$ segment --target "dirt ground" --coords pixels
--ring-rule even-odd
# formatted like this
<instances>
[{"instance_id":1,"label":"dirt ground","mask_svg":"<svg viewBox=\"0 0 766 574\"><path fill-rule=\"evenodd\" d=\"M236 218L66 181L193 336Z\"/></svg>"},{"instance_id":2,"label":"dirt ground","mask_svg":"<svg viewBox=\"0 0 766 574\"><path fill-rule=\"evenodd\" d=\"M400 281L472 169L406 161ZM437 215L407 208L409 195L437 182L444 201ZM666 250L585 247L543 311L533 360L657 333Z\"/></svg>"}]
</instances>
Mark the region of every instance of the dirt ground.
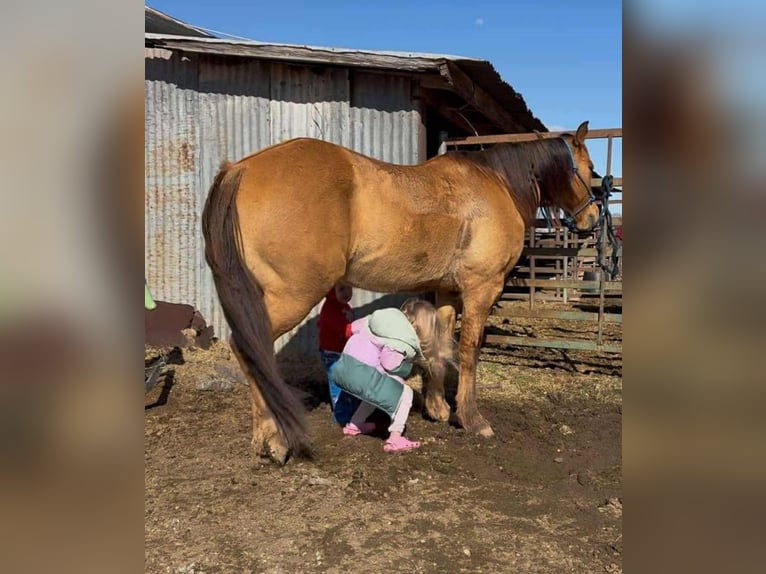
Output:
<instances>
[{"instance_id":1,"label":"dirt ground","mask_svg":"<svg viewBox=\"0 0 766 574\"><path fill-rule=\"evenodd\" d=\"M147 572L189 574L241 572L287 573L320 572L418 573L563 572L622 572L622 471L621 467L622 361L618 355L530 348L484 349L480 358L477 388L479 407L497 435L485 440L448 424L431 422L421 417L419 395L409 419L407 435L424 443L418 451L395 455L383 453L381 437L344 437L330 418L323 373L318 360L281 358L282 371L291 383L309 393L309 421L317 456L312 460L293 460L281 468L252 455L249 392L226 345L217 342L211 350L177 350L169 354L170 363L157 387L146 395L145 428L145 564ZM512 325L494 317L495 330L560 338L582 330L581 323L512 320ZM610 326L612 340L621 338L620 326Z\"/></svg>"}]
</instances>

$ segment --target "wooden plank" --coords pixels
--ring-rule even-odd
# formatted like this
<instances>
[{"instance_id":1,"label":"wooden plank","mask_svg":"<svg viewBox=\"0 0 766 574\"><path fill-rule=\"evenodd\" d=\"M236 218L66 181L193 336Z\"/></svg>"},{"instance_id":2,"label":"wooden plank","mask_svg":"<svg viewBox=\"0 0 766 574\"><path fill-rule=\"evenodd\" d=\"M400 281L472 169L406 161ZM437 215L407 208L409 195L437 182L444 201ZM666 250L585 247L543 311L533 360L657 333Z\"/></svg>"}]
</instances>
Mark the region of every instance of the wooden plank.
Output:
<instances>
[{"instance_id":1,"label":"wooden plank","mask_svg":"<svg viewBox=\"0 0 766 574\"><path fill-rule=\"evenodd\" d=\"M568 288L585 290L590 289L595 290L599 289L600 281L561 280L531 279L516 277L511 277L506 282L506 286L521 287L558 288ZM604 288L609 291L622 291L622 281L604 281Z\"/></svg>"},{"instance_id":2,"label":"wooden plank","mask_svg":"<svg viewBox=\"0 0 766 574\"><path fill-rule=\"evenodd\" d=\"M622 347L621 343L613 344L606 344L598 345L595 341L539 339L528 337L520 337L486 334L484 343L488 345L509 346L521 346L554 348L574 350L583 350L604 352L622 354Z\"/></svg>"},{"instance_id":3,"label":"wooden plank","mask_svg":"<svg viewBox=\"0 0 766 574\"><path fill-rule=\"evenodd\" d=\"M584 305L595 308L598 304L598 294L587 294L573 293L570 289L567 303L571 304ZM499 302L510 301L529 301L529 292L518 292L504 291L500 297ZM536 295L536 299L540 301L559 302L564 302L560 290L555 292L539 291ZM622 307L622 298L620 294L613 294L606 293L606 304L611 308L618 308Z\"/></svg>"},{"instance_id":4,"label":"wooden plank","mask_svg":"<svg viewBox=\"0 0 766 574\"><path fill-rule=\"evenodd\" d=\"M463 138L450 138L447 140L448 146L476 145L480 144L503 143L508 143L528 141L533 141L539 139L547 139L556 138L566 134L573 135L575 130L569 131L530 133L526 133L520 134L516 133L479 136L470 136ZM593 139L613 137L622 137L622 128L610 128L606 129L597 129L589 130L586 139Z\"/></svg>"},{"instance_id":5,"label":"wooden plank","mask_svg":"<svg viewBox=\"0 0 766 574\"><path fill-rule=\"evenodd\" d=\"M548 222L546 219L538 218L534 220L534 224L536 229L548 229ZM612 219L613 226L617 226L622 225L622 216L613 216ZM556 226L554 221L555 229L563 229L565 228L563 224L557 225ZM617 203L619 203L609 200L610 207ZM547 231L544 233L553 233ZM619 202L621 204L623 202Z\"/></svg>"},{"instance_id":6,"label":"wooden plank","mask_svg":"<svg viewBox=\"0 0 766 574\"><path fill-rule=\"evenodd\" d=\"M330 64L371 68L379 67L389 69L394 68L398 71L425 72L435 72L436 64L433 58L407 55L381 54L351 50L329 49L307 46L284 46L267 44L235 43L213 39L195 38L166 38L159 35L146 34L145 46L155 46L188 52L205 53L275 60L310 63L324 65Z\"/></svg>"},{"instance_id":7,"label":"wooden plank","mask_svg":"<svg viewBox=\"0 0 766 574\"><path fill-rule=\"evenodd\" d=\"M419 87L426 90L432 90L453 92L454 90L453 86L447 81L447 79L440 75L430 74L425 74L418 78Z\"/></svg>"},{"instance_id":8,"label":"wooden plank","mask_svg":"<svg viewBox=\"0 0 766 574\"><path fill-rule=\"evenodd\" d=\"M591 178L591 188L600 188L602 184L602 178ZM623 183L623 177L613 177L613 186L622 187ZM613 191L620 193L623 191L620 189ZM610 205L612 202L610 200Z\"/></svg>"},{"instance_id":9,"label":"wooden plank","mask_svg":"<svg viewBox=\"0 0 766 574\"><path fill-rule=\"evenodd\" d=\"M587 321L598 322L598 313L592 313L581 311L565 311L557 310L518 308L505 308L501 307L493 310L492 315L496 316L514 318L550 319L580 321ZM609 323L622 323L622 314L605 313L604 318L604 322Z\"/></svg>"},{"instance_id":10,"label":"wooden plank","mask_svg":"<svg viewBox=\"0 0 766 574\"><path fill-rule=\"evenodd\" d=\"M596 257L598 254L597 248L580 248L572 247L568 248L562 247L525 247L522 252L522 255L544 257ZM606 248L606 255L610 256L612 252L611 246ZM622 257L622 247L620 246L617 251L618 257Z\"/></svg>"}]
</instances>

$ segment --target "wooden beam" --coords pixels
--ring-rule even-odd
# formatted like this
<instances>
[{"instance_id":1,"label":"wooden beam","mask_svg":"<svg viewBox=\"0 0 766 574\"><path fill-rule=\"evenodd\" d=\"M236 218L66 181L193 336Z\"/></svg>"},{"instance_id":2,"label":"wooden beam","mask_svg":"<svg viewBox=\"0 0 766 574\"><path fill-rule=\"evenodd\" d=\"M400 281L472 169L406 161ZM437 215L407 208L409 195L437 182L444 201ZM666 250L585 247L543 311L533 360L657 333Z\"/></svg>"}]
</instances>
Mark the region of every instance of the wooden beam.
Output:
<instances>
[{"instance_id":1,"label":"wooden beam","mask_svg":"<svg viewBox=\"0 0 766 574\"><path fill-rule=\"evenodd\" d=\"M440 73L450 84L454 88L455 92L476 110L484 115L501 129L508 132L527 132L528 130L514 120L512 115L507 111L483 89L477 85L458 67L451 62L446 62L440 65Z\"/></svg>"},{"instance_id":2,"label":"wooden beam","mask_svg":"<svg viewBox=\"0 0 766 574\"><path fill-rule=\"evenodd\" d=\"M594 257L598 255L597 248L557 247L524 247L522 251L522 255L527 256L556 257L560 256L575 257ZM618 247L617 256L622 258L622 247ZM611 247L607 247L605 255L611 255L612 251Z\"/></svg>"},{"instance_id":3,"label":"wooden beam","mask_svg":"<svg viewBox=\"0 0 766 574\"><path fill-rule=\"evenodd\" d=\"M449 129L450 133L463 132L470 135L473 131L465 119L467 118L480 134L495 131L496 129L493 124L480 115L481 120L477 121L474 114L474 118L466 111L462 112L462 117L458 112L456 106L461 99L457 96L451 88L448 90L439 90L427 89L421 84L417 94L418 99L422 100L431 110L443 118L452 125Z\"/></svg>"},{"instance_id":4,"label":"wooden beam","mask_svg":"<svg viewBox=\"0 0 766 574\"><path fill-rule=\"evenodd\" d=\"M450 146L471 145L498 143L506 143L528 141L532 141L538 139L547 139L559 137L565 134L573 134L575 130L551 132L544 132L537 134L521 133L479 136L472 136L465 138L451 138L447 141ZM622 137L622 128L612 128L610 129L597 129L589 130L585 139L595 139L613 137Z\"/></svg>"},{"instance_id":5,"label":"wooden beam","mask_svg":"<svg viewBox=\"0 0 766 574\"><path fill-rule=\"evenodd\" d=\"M551 319L598 322L599 313L577 311L555 310L532 309L531 308L501 307L493 309L491 314L494 316L520 318ZM605 323L622 323L622 314L606 313L603 318Z\"/></svg>"},{"instance_id":6,"label":"wooden beam","mask_svg":"<svg viewBox=\"0 0 766 574\"><path fill-rule=\"evenodd\" d=\"M484 343L489 346L494 345L528 346L579 350L596 351L620 354L622 353L622 342L609 344L599 344L595 341L583 340L574 341L570 340L538 339L526 336L521 337L490 334L485 335Z\"/></svg>"},{"instance_id":7,"label":"wooden beam","mask_svg":"<svg viewBox=\"0 0 766 574\"><path fill-rule=\"evenodd\" d=\"M588 281L572 279L571 280L545 279L530 279L519 277L509 277L506 283L507 286L514 287L531 287L551 289L586 289L598 290L600 286L600 281ZM604 281L605 290L612 291L622 291L622 281Z\"/></svg>"},{"instance_id":8,"label":"wooden beam","mask_svg":"<svg viewBox=\"0 0 766 574\"><path fill-rule=\"evenodd\" d=\"M477 121L469 116L471 115L459 111L453 108L443 106L436 111L447 119L458 128L468 133L475 131L480 133L483 132L494 131L489 128L494 127L494 124L489 122Z\"/></svg>"},{"instance_id":9,"label":"wooden beam","mask_svg":"<svg viewBox=\"0 0 766 574\"><path fill-rule=\"evenodd\" d=\"M455 91L453 87L443 76L435 74L423 74L418 77L418 81L421 88L430 90L451 91L449 92Z\"/></svg>"},{"instance_id":10,"label":"wooden beam","mask_svg":"<svg viewBox=\"0 0 766 574\"><path fill-rule=\"evenodd\" d=\"M390 70L420 72L435 72L435 58L401 54L391 54L333 49L309 46L287 46L267 44L256 44L247 42L235 43L215 38L170 37L157 34L145 33L145 46L158 47L189 52L236 56L293 62L312 63L323 65L358 66L372 68L378 67Z\"/></svg>"}]
</instances>

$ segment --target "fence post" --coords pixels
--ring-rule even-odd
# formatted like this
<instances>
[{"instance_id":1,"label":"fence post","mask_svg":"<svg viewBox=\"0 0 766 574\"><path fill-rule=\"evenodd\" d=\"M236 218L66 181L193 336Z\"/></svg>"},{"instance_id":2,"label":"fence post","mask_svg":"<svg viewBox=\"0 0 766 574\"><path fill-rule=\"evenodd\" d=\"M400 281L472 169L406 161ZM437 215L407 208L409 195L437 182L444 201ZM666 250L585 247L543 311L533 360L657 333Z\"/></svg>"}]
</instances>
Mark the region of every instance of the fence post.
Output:
<instances>
[{"instance_id":1,"label":"fence post","mask_svg":"<svg viewBox=\"0 0 766 574\"><path fill-rule=\"evenodd\" d=\"M448 132L444 131L439 131L439 140L440 142L438 150L438 155L444 155L447 151L447 146Z\"/></svg>"}]
</instances>

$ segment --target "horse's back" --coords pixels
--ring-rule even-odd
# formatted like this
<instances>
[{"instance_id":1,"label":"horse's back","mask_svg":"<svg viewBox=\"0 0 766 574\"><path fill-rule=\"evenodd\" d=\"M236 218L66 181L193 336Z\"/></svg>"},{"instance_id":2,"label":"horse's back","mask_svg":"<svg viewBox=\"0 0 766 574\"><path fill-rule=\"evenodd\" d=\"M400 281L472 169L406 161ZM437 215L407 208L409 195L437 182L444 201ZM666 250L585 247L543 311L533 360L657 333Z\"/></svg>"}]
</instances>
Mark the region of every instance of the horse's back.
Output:
<instances>
[{"instance_id":1,"label":"horse's back","mask_svg":"<svg viewBox=\"0 0 766 574\"><path fill-rule=\"evenodd\" d=\"M445 271L452 276L456 273L456 250L468 256L470 245L494 244L499 249L508 249L508 237L502 228L518 219L507 192L492 178L466 163L443 156L415 166L396 165L373 159L332 143L309 138L297 138L273 146L237 162L231 169L243 169L237 203L244 238L250 238L250 245L244 245L250 261L262 259L265 267L260 273L266 276L301 259L312 269L328 268L345 270L347 277L355 284L379 291L393 290L405 275L412 278L407 284L414 287L439 283Z\"/></svg>"},{"instance_id":2,"label":"horse's back","mask_svg":"<svg viewBox=\"0 0 766 574\"><path fill-rule=\"evenodd\" d=\"M251 270L264 286L274 283L293 282L300 284L306 279L292 275L299 272L297 260L321 275L342 273L348 256L350 240L349 203L353 188L353 169L343 148L330 143L308 138L298 138L278 144L238 161L231 169L242 170L236 201L245 257ZM321 285L325 293L330 286Z\"/></svg>"},{"instance_id":3,"label":"horse's back","mask_svg":"<svg viewBox=\"0 0 766 574\"><path fill-rule=\"evenodd\" d=\"M295 138L270 147L237 162L234 166L245 171L240 191L247 201L263 204L268 203L276 208L280 205L290 209L304 209L315 208L319 204L341 201L343 195L348 193L353 174L345 149L334 144L310 138Z\"/></svg>"}]
</instances>

